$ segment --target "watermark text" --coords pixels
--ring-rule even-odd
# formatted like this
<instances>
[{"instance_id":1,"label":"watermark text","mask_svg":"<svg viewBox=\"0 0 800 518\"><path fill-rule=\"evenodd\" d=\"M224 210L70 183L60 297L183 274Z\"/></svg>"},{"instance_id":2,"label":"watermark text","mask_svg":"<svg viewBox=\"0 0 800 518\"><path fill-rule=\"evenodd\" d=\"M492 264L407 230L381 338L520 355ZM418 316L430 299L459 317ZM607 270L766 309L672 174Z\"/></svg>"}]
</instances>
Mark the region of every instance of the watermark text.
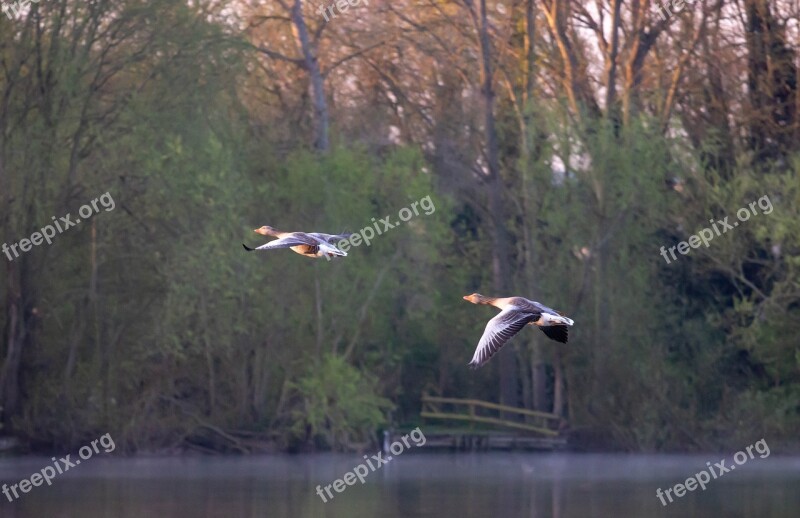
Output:
<instances>
[{"instance_id":1,"label":"watermark text","mask_svg":"<svg viewBox=\"0 0 800 518\"><path fill-rule=\"evenodd\" d=\"M34 233L28 238L23 238L17 243L13 243L10 245L3 243L1 249L10 262L21 255L19 251L23 253L30 251L33 246L39 246L44 240L48 244L52 244L52 240L56 235L56 231L62 233L71 227L76 226L81 222L80 218L72 219L72 214L68 214L57 221L55 216L52 217L53 223L45 226L39 231ZM89 218L100 211L98 207L98 202L107 212L115 209L115 203L109 192L107 192L98 198L91 200L91 202L81 206L78 212L81 217L85 219ZM13 251L14 256L10 255Z\"/></svg>"},{"instance_id":2,"label":"watermark text","mask_svg":"<svg viewBox=\"0 0 800 518\"><path fill-rule=\"evenodd\" d=\"M323 487L319 485L316 488L316 492L325 504L329 499L333 500L334 496L331 492L331 487L337 493L343 492L347 486L354 485L357 479L363 485L366 475L379 469L393 459L393 455L397 456L403 453L406 448L410 448L409 437L417 447L425 445L426 439L418 426L408 434L402 436L400 440L394 442L389 446L389 451L392 455L386 455L385 458L382 451L368 459L366 454L363 457L367 462L358 465L353 470L346 473L342 477Z\"/></svg>"},{"instance_id":3,"label":"watermark text","mask_svg":"<svg viewBox=\"0 0 800 518\"><path fill-rule=\"evenodd\" d=\"M58 460L52 456L53 466L47 465L38 472L32 474L29 478L23 479L17 483L11 485L3 484L1 491L7 498L10 503L22 496L18 493L17 489L23 493L28 493L33 487L42 485L42 482L46 482L49 487L52 483L52 479L78 465L84 460L91 458L93 454L100 453L98 442L103 448L105 453L112 453L115 449L115 443L108 432L98 439L91 441L91 446L87 445L80 448L78 452L80 459L70 460L71 453Z\"/></svg>"},{"instance_id":4,"label":"watermark text","mask_svg":"<svg viewBox=\"0 0 800 518\"><path fill-rule=\"evenodd\" d=\"M688 490L690 492L700 487L705 491L706 485L712 480L714 480L733 470L739 465L743 465L749 460L754 458L753 449L755 449L762 459L769 457L771 451L764 438L753 444L746 447L744 451L737 452L733 457L733 463L726 467L726 459L721 460L712 466L710 461L705 463L708 471L702 470L690 477L683 483L679 483L672 487L668 488L664 491L659 487L656 492L656 496L661 501L662 506L666 506L667 502L664 497L665 495L670 503L674 502L671 493L677 498L684 496Z\"/></svg>"},{"instance_id":5,"label":"watermark text","mask_svg":"<svg viewBox=\"0 0 800 518\"><path fill-rule=\"evenodd\" d=\"M707 248L710 242L715 236L719 236L738 226L739 222L728 223L730 216L727 216L720 220L715 221L713 218L708 221L713 224L711 229L707 227L700 230L697 234L691 235L687 241L682 241L676 245L666 249L663 245L660 249L660 253L668 265L672 262L668 259L667 251L671 256L673 261L677 259L675 252L675 248L680 254L685 255L689 253L690 248L698 248L702 244ZM756 205L760 208L765 215L772 213L773 209L772 203L766 194L756 201L752 202L746 207L741 208L735 213L740 222L746 222L750 217L750 211L754 216L759 214L756 210Z\"/></svg>"}]
</instances>

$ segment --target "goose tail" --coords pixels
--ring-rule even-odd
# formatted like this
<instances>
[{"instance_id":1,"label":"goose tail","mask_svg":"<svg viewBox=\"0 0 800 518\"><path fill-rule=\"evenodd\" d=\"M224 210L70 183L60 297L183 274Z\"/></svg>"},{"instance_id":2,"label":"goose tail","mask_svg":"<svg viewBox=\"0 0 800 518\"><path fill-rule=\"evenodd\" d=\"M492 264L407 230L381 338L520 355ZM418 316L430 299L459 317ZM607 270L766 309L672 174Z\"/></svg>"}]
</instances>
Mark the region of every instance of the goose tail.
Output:
<instances>
[{"instance_id":1,"label":"goose tail","mask_svg":"<svg viewBox=\"0 0 800 518\"><path fill-rule=\"evenodd\" d=\"M319 246L320 250L327 254L335 256L343 256L341 257L347 256L347 253L334 246L329 245L322 243Z\"/></svg>"}]
</instances>

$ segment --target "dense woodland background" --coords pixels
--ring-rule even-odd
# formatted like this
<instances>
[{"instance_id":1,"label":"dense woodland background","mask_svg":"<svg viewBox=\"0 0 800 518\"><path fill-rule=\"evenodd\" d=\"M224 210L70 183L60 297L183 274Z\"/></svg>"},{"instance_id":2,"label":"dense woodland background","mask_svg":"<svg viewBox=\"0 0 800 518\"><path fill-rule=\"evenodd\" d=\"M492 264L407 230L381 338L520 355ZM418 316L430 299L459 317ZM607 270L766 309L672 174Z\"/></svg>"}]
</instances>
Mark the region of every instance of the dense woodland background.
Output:
<instances>
[{"instance_id":1,"label":"dense woodland background","mask_svg":"<svg viewBox=\"0 0 800 518\"><path fill-rule=\"evenodd\" d=\"M422 393L493 400L563 414L573 444L591 448L662 451L738 448L764 437L775 451L796 449L800 418L800 56L800 3L796 0L699 0L664 18L653 1L480 0L365 0L325 24L318 1L41 0L0 23L0 242L14 243L108 191L116 205L12 261L0 259L0 396L3 430L33 449L66 449L111 432L119 451L245 451L346 448L369 442L381 426L417 423ZM483 369L473 372L466 365L493 309L474 306L460 298L474 290L489 295L523 295L566 312L576 323L566 347L526 329ZM351 251L343 261L309 260L287 251L247 255L240 245L264 242L252 229L265 224L288 230L355 231L430 194L436 208ZM659 252L767 194L775 211L756 217L668 265Z\"/></svg>"}]
</instances>

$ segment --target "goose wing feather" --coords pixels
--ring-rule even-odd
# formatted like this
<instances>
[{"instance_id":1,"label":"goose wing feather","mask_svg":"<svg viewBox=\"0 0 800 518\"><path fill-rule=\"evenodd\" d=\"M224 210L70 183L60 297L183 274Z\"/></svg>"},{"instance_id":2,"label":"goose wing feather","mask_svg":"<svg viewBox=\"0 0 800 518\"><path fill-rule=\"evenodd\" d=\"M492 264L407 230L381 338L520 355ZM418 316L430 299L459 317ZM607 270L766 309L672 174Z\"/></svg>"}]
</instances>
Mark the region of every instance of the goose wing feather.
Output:
<instances>
[{"instance_id":1,"label":"goose wing feather","mask_svg":"<svg viewBox=\"0 0 800 518\"><path fill-rule=\"evenodd\" d=\"M318 240L310 238L304 234L295 233L269 242L253 249L246 247L245 248L249 250L264 250L286 248L303 245L316 245Z\"/></svg>"},{"instance_id":2,"label":"goose wing feather","mask_svg":"<svg viewBox=\"0 0 800 518\"><path fill-rule=\"evenodd\" d=\"M334 245L338 244L341 240L349 238L353 233L347 233L335 235L328 234L322 233L310 233L310 235L317 239L321 240L329 244Z\"/></svg>"},{"instance_id":3,"label":"goose wing feather","mask_svg":"<svg viewBox=\"0 0 800 518\"><path fill-rule=\"evenodd\" d=\"M481 366L487 362L507 341L521 330L526 325L537 318L539 314L528 312L522 312L515 308L509 308L502 311L488 322L470 363L469 364L473 369Z\"/></svg>"},{"instance_id":4,"label":"goose wing feather","mask_svg":"<svg viewBox=\"0 0 800 518\"><path fill-rule=\"evenodd\" d=\"M550 326L538 327L547 336L551 339L563 343L568 343L569 334L568 325L553 325L555 326Z\"/></svg>"}]
</instances>

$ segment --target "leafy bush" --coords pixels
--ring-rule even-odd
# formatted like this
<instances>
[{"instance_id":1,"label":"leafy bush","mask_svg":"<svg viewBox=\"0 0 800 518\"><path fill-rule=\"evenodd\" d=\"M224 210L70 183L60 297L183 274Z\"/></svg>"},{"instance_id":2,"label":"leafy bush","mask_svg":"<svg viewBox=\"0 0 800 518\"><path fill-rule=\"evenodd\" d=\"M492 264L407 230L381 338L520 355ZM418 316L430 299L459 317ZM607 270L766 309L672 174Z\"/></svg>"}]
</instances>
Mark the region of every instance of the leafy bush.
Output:
<instances>
[{"instance_id":1,"label":"leafy bush","mask_svg":"<svg viewBox=\"0 0 800 518\"><path fill-rule=\"evenodd\" d=\"M290 410L290 414L294 422L291 428L292 439L300 442L313 443L317 446L336 448L347 448L358 442L373 440L376 428L385 422L385 411L393 409L393 405L389 400L376 394L377 379L371 375L360 371L346 362L341 356L325 355L319 362L311 366L308 372L298 381L290 384L292 406Z\"/></svg>"}]
</instances>

